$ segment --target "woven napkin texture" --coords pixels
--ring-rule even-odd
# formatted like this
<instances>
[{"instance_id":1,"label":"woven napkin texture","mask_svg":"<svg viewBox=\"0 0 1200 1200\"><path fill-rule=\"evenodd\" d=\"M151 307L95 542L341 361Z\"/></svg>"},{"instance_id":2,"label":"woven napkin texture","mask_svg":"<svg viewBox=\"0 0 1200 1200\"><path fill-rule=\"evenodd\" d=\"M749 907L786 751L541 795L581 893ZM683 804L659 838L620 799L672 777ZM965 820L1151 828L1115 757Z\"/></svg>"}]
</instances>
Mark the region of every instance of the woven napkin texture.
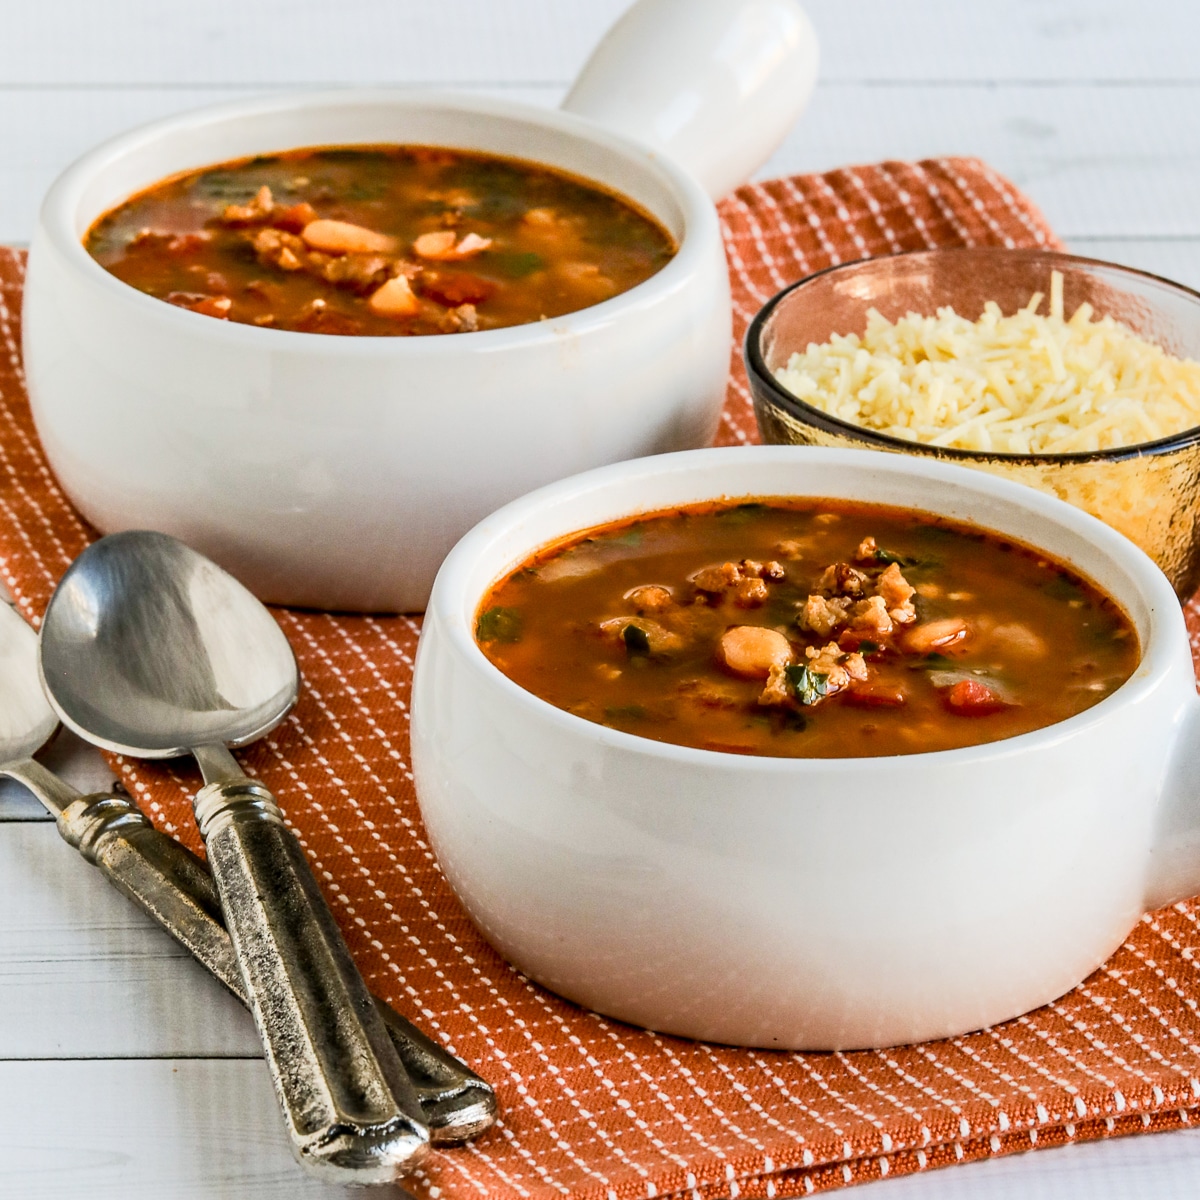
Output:
<instances>
[{"instance_id":1,"label":"woven napkin texture","mask_svg":"<svg viewBox=\"0 0 1200 1200\"><path fill-rule=\"evenodd\" d=\"M989 1156L1117 1134L1182 1127L1200 1120L1200 909L1187 902L1145 917L1111 961L1057 1003L973 1036L900 1049L838 1054L767 1052L695 1043L639 1030L580 1009L532 984L484 944L441 877L422 830L408 759L408 699L419 620L276 611L300 663L305 687L290 718L241 757L280 797L372 987L494 1083L503 1109L499 1125L467 1148L436 1154L406 1185L417 1197L581 1198L792 1196ZM727 444L757 440L739 349L747 322L769 295L802 276L840 261L913 249L977 244L1058 245L1042 218L1017 190L977 160L943 160L848 169L745 187L720 205L733 281L735 327L729 400L719 440ZM94 536L67 504L42 456L23 392L19 322L23 255L0 250L0 557L3 576L29 620L37 622L58 576ZM199 781L188 769L112 759L115 769L158 824L198 848L188 797Z\"/></svg>"}]
</instances>

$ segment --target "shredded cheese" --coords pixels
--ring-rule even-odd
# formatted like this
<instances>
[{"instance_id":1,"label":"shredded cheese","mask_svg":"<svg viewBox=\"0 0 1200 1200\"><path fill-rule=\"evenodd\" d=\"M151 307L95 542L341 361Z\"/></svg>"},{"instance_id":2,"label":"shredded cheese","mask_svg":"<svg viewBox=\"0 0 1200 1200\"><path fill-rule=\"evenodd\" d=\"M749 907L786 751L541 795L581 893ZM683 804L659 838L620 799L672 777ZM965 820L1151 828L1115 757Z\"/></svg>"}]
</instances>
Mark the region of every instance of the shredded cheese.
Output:
<instances>
[{"instance_id":1,"label":"shredded cheese","mask_svg":"<svg viewBox=\"0 0 1200 1200\"><path fill-rule=\"evenodd\" d=\"M931 317L911 313L892 324L872 308L864 335L834 335L829 342L795 353L777 375L778 381L801 400L839 419L911 441L981 452L1028 454L1093 452L1157 440L1200 424L1200 363L1173 357L1108 316L1094 321L1092 307L1085 303L1064 320L1062 274L1052 273L1048 317L1037 313L1045 296L1037 292L1023 309L1008 317L991 301L976 322L967 321L947 306Z\"/></svg>"}]
</instances>

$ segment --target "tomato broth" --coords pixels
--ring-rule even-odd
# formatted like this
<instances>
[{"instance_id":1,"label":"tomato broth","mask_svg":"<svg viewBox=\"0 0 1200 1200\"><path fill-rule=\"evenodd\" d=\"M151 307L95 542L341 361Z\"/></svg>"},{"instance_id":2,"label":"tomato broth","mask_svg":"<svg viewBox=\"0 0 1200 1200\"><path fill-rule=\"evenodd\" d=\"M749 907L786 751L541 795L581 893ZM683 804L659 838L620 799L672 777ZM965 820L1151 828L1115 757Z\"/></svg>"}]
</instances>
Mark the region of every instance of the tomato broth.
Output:
<instances>
[{"instance_id":1,"label":"tomato broth","mask_svg":"<svg viewBox=\"0 0 1200 1200\"><path fill-rule=\"evenodd\" d=\"M910 754L996 741L1061 721L1098 703L1130 677L1140 657L1137 634L1125 613L1092 583L1038 552L988 531L904 510L845 502L769 500L694 506L640 517L591 531L539 553L492 588L477 613L476 637L487 658L524 689L580 717L648 738L711 750L788 757L842 757Z\"/></svg>"},{"instance_id":2,"label":"tomato broth","mask_svg":"<svg viewBox=\"0 0 1200 1200\"><path fill-rule=\"evenodd\" d=\"M585 181L534 163L470 152L417 146L360 146L302 149L207 167L160 182L101 217L86 234L85 248L104 268L140 291L209 317L285 330L348 335L424 335L492 329L537 322L589 307L634 287L661 269L677 250L670 233L630 202Z\"/></svg>"}]
</instances>

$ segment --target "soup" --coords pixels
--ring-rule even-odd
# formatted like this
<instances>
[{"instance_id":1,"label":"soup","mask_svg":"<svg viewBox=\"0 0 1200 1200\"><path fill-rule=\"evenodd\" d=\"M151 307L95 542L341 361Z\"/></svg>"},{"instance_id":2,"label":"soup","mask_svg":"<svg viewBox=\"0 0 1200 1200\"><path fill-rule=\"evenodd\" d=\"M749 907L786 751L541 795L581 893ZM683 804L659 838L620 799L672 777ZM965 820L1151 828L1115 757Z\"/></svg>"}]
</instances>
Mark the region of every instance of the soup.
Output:
<instances>
[{"instance_id":1,"label":"soup","mask_svg":"<svg viewBox=\"0 0 1200 1200\"><path fill-rule=\"evenodd\" d=\"M98 219L86 235L85 248L106 270L141 291L202 315L269 328L346 335L424 335L492 329L540 321L594 305L632 288L660 270L676 252L673 239L659 224L628 201L566 174L520 160L416 145L304 149L212 166L160 182Z\"/></svg>"},{"instance_id":2,"label":"soup","mask_svg":"<svg viewBox=\"0 0 1200 1200\"><path fill-rule=\"evenodd\" d=\"M475 632L483 652L506 676L549 703L589 720L660 741L719 751L793 757L879 756L947 749L994 741L1053 724L1095 705L1130 677L1140 657L1136 632L1121 609L1087 580L1029 548L980 529L898 509L841 502L770 500L683 508L622 521L541 551L495 586L480 605Z\"/></svg>"}]
</instances>

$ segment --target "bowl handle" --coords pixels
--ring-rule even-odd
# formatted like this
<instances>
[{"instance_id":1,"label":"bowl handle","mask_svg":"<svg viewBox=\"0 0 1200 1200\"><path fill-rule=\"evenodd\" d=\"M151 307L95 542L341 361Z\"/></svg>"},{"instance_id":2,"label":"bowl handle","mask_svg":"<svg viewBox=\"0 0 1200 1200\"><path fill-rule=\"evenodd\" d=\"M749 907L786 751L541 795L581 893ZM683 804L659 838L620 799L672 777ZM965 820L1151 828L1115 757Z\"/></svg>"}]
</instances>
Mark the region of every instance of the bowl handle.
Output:
<instances>
[{"instance_id":1,"label":"bowl handle","mask_svg":"<svg viewBox=\"0 0 1200 1200\"><path fill-rule=\"evenodd\" d=\"M599 42L561 107L668 153L693 173L715 201L745 181L771 156L804 108L816 82L818 64L817 38L807 15L795 0L638 0Z\"/></svg>"},{"instance_id":2,"label":"bowl handle","mask_svg":"<svg viewBox=\"0 0 1200 1200\"><path fill-rule=\"evenodd\" d=\"M1152 910L1200 894L1200 698L1188 703L1175 737L1167 767L1164 790L1158 812L1146 902L1146 908Z\"/></svg>"}]
</instances>

